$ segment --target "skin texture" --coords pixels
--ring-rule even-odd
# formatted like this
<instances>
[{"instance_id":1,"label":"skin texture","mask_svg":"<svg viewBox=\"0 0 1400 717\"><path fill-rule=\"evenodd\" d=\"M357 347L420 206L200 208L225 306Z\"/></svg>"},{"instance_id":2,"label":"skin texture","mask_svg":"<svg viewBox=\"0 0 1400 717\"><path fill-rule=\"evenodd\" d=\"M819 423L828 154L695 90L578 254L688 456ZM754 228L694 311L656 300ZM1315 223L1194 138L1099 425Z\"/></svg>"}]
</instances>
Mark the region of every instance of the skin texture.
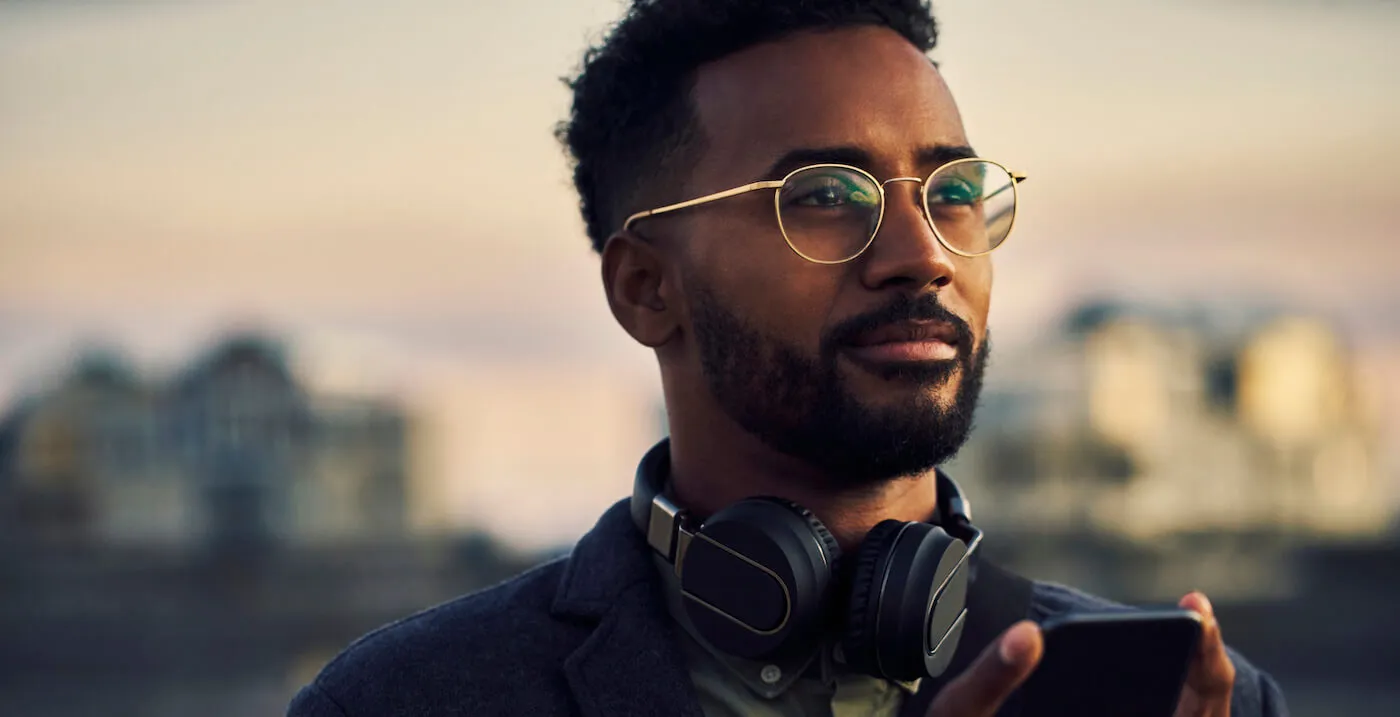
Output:
<instances>
[{"instance_id":1,"label":"skin texture","mask_svg":"<svg viewBox=\"0 0 1400 717\"><path fill-rule=\"evenodd\" d=\"M915 183L889 184L884 220L872 246L855 261L830 267L807 262L791 251L777 228L770 192L757 192L646 220L609 238L602 255L603 282L614 317L637 342L656 350L670 422L674 497L700 518L751 495L776 495L811 508L847 551L855 548L872 526L885 519L926 520L935 512L935 481L931 466L896 476L844 476L840 461L812 461L776 447L734 414L746 395L742 383L732 396L714 376L719 337L705 335L706 328L723 327L736 337L737 325L717 321L717 307L751 331L814 363L823 357L824 342L848 322L898 305L934 301L959 321L972 345L958 347L968 357L985 349L993 274L990 257L959 257L941 247L923 216ZM938 71L919 50L885 27L857 27L800 33L740 51L698 69L691 94L704 144L669 201L679 201L782 175L794 166L773 168L774 161L794 150L846 146L865 155L855 163L879 178L924 177L968 142L955 101ZM951 410L973 376L966 360L935 379L875 369L827 346L830 373L821 375L844 391L865 416L895 416ZM1037 627L1024 622L1008 630L974 666L943 690L930 715L989 715L1032 670L1044 647ZM1233 673L1212 616L1177 714L1227 715ZM747 404L781 424L802 396L784 402ZM1191 594L1182 605L1206 604L1203 596ZM752 350L740 358L773 358ZM718 367L742 376L742 365Z\"/></svg>"}]
</instances>

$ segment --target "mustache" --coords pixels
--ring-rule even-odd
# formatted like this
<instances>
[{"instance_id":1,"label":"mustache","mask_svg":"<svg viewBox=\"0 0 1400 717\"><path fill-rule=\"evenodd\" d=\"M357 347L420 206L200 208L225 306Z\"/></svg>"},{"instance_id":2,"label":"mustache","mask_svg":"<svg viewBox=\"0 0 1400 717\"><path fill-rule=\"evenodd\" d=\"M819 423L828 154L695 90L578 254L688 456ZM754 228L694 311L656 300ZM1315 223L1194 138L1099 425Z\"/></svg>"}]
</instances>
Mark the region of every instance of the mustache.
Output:
<instances>
[{"instance_id":1,"label":"mustache","mask_svg":"<svg viewBox=\"0 0 1400 717\"><path fill-rule=\"evenodd\" d=\"M860 335L892 323L910 321L937 321L947 323L955 331L960 355L970 356L973 346L973 335L968 323L942 305L936 294L928 293L915 296L901 294L889 304L879 309L853 317L842 322L829 331L823 343L827 352L834 352L842 346L852 344Z\"/></svg>"}]
</instances>

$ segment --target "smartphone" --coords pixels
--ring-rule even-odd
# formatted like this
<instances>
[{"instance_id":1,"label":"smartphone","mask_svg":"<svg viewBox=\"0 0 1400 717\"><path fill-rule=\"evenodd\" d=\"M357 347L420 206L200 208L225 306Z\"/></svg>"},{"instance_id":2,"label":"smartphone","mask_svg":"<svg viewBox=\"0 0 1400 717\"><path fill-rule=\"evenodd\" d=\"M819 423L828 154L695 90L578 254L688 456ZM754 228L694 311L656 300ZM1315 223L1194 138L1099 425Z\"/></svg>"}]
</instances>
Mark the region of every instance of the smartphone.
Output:
<instances>
[{"instance_id":1,"label":"smartphone","mask_svg":"<svg viewBox=\"0 0 1400 717\"><path fill-rule=\"evenodd\" d=\"M1202 617L1196 612L1182 609L1068 613L1047 619L1041 626L1045 648L1040 663L1021 689L1022 716L1071 715L1078 717L1172 717L1202 631Z\"/></svg>"}]
</instances>

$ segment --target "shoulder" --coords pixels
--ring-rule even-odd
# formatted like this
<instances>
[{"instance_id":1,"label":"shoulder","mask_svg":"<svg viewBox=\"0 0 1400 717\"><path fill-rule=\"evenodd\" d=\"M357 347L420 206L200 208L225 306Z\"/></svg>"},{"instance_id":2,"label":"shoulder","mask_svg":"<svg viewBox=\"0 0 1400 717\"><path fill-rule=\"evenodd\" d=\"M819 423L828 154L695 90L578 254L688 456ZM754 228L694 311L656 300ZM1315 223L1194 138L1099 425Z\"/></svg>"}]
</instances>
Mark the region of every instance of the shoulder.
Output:
<instances>
[{"instance_id":1,"label":"shoulder","mask_svg":"<svg viewBox=\"0 0 1400 717\"><path fill-rule=\"evenodd\" d=\"M562 558L537 567L510 580L395 621L356 640L330 662L294 702L288 715L311 717L372 714L471 714L507 699L518 705L524 692L542 699L565 691L558 665L588 633L553 619L549 611L566 563ZM551 689L551 678L560 682Z\"/></svg>"},{"instance_id":2,"label":"shoulder","mask_svg":"<svg viewBox=\"0 0 1400 717\"><path fill-rule=\"evenodd\" d=\"M1281 690L1272 677L1255 667L1243 656L1227 645L1227 651L1236 671L1236 679L1232 697L1231 714L1235 717L1286 717L1287 711ZM1073 611L1131 610L1136 609L1065 585L1051 582L1033 581L1029 618L1039 623L1053 616ZM1222 625L1223 629L1228 630L1228 625Z\"/></svg>"},{"instance_id":3,"label":"shoulder","mask_svg":"<svg viewBox=\"0 0 1400 717\"><path fill-rule=\"evenodd\" d=\"M1030 611L1030 618L1037 622L1042 622L1052 616L1074 611L1131 610L1129 606L1091 594L1063 584L1041 581L1033 581Z\"/></svg>"}]
</instances>

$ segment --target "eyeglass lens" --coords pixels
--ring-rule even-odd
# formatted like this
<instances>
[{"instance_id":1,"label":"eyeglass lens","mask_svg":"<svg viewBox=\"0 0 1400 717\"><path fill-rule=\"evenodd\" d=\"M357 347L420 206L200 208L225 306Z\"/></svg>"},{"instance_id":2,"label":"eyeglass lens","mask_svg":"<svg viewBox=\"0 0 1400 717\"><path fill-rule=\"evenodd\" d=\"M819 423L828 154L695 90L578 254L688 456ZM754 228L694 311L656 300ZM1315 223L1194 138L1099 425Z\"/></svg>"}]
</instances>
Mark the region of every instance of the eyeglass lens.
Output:
<instances>
[{"instance_id":1,"label":"eyeglass lens","mask_svg":"<svg viewBox=\"0 0 1400 717\"><path fill-rule=\"evenodd\" d=\"M808 259L825 262L845 261L861 253L874 237L881 220L881 193L879 185L863 173L842 167L813 167L793 173L778 191L777 201L779 224L791 247ZM1015 194L1012 177L996 163L972 160L953 163L940 168L924 184L926 212L940 238L958 252L979 255L996 248L1008 235L1015 212Z\"/></svg>"}]
</instances>

